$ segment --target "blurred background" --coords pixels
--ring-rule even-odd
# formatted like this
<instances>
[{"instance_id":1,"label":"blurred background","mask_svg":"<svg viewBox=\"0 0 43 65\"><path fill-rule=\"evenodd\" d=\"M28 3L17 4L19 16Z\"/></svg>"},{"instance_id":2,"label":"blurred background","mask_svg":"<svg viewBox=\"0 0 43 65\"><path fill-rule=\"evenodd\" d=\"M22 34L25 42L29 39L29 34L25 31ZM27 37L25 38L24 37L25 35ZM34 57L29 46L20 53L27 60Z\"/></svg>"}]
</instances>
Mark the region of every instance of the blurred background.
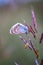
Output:
<instances>
[{"instance_id":1,"label":"blurred background","mask_svg":"<svg viewBox=\"0 0 43 65\"><path fill-rule=\"evenodd\" d=\"M43 57L43 41L42 44L39 44L39 42L40 36L43 31L43 2L42 2L39 0L0 0L0 65L15 65L15 61L16 62L20 65L35 65L35 59L34 61L35 56L34 52L29 49L25 49L24 46L23 42L19 39L19 35L12 35L9 33L11 26L18 22L24 24L23 18L24 19L34 28L33 26L31 12L31 7L35 8L34 9L35 15L37 20L38 28L38 33L36 33L36 37L37 36L35 40L33 37L30 33L28 34L32 40L36 49L38 49L40 53L39 55L39 59L38 60L40 65L40 62ZM27 41L28 39L25 34L21 34L25 37L26 37Z\"/></svg>"}]
</instances>

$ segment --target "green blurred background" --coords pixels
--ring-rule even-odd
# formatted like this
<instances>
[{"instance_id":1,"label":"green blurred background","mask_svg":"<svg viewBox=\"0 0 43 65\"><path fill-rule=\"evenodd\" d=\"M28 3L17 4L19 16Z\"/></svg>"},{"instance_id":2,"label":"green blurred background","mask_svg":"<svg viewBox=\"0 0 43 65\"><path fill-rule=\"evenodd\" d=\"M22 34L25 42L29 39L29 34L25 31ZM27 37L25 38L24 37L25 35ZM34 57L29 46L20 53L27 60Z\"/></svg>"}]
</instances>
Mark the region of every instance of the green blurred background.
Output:
<instances>
[{"instance_id":1,"label":"green blurred background","mask_svg":"<svg viewBox=\"0 0 43 65\"><path fill-rule=\"evenodd\" d=\"M39 55L39 59L38 60L40 64L40 62L43 57L43 41L42 44L39 44L39 40L40 36L43 31L43 3L39 3L41 2L37 3L33 3L25 4L23 6L23 4L18 7L14 9L8 9L6 8L0 9L0 65L15 65L15 61L16 62L20 65L35 65L35 58L34 60L35 56L34 52L29 49L25 49L24 46L23 42L19 39L19 35L11 35L9 32L10 29L12 25L13 25L18 22L22 23L23 24L24 24L23 19L25 19L31 26L32 24L33 29L34 27L33 26L31 12L31 5L34 9L37 21L38 27L38 33L36 33L36 37L37 36L35 40L32 35L32 34L29 33L28 35L29 35L33 42L36 49L37 48L38 49L40 54ZM25 37L26 37L27 41L28 40L25 34L21 34Z\"/></svg>"}]
</instances>

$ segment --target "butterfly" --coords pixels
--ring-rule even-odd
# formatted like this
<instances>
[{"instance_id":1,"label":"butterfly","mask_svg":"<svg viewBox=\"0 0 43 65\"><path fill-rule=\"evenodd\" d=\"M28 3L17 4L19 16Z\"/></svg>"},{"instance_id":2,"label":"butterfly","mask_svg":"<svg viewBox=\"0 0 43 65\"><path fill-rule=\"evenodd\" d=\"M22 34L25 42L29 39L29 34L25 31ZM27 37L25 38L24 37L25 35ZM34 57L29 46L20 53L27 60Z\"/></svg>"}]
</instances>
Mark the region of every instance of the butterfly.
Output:
<instances>
[{"instance_id":1,"label":"butterfly","mask_svg":"<svg viewBox=\"0 0 43 65\"><path fill-rule=\"evenodd\" d=\"M10 28L10 34L22 34L23 33L28 34L30 31L33 35L35 39L36 36L35 33L31 25L29 25L25 20L24 25L20 23L17 23Z\"/></svg>"},{"instance_id":2,"label":"butterfly","mask_svg":"<svg viewBox=\"0 0 43 65\"><path fill-rule=\"evenodd\" d=\"M10 30L10 34L20 34L24 33L27 34L28 33L28 29L27 26L24 25L20 23L17 23L11 27Z\"/></svg>"}]
</instances>

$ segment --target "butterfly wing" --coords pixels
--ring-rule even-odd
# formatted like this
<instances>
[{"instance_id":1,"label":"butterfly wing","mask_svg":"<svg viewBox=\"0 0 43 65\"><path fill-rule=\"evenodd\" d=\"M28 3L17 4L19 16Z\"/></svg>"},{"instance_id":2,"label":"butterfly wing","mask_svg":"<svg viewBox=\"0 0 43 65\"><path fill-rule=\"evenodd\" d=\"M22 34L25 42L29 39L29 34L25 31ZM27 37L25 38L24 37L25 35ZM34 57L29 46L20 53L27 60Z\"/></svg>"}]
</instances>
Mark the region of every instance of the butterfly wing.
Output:
<instances>
[{"instance_id":1,"label":"butterfly wing","mask_svg":"<svg viewBox=\"0 0 43 65\"><path fill-rule=\"evenodd\" d=\"M20 34L28 32L28 31L27 27L20 23L16 23L18 24L13 25L10 30L10 33L13 34Z\"/></svg>"}]
</instances>

